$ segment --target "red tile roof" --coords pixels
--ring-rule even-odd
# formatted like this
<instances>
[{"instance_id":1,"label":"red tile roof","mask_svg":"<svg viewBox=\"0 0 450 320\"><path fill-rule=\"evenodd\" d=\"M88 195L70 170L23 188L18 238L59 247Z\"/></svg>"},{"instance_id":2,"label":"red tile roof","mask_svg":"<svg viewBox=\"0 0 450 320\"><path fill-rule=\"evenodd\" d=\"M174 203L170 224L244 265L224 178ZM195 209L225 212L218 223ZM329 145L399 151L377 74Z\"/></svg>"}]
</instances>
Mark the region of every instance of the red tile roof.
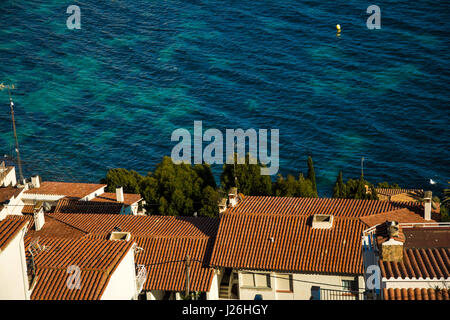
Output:
<instances>
[{"instance_id":1,"label":"red tile roof","mask_svg":"<svg viewBox=\"0 0 450 320\"><path fill-rule=\"evenodd\" d=\"M207 265L209 261L213 243L213 239L206 237L202 238L182 237L160 237L148 236L134 238L139 246L143 248L143 252L137 253L136 258L136 263L145 265L147 269L147 280L144 285L143 289L147 291L153 290L181 291L185 290L186 279L185 262L186 255L189 255L191 260L190 267L190 286L191 290L204 292L209 291L215 271ZM162 263L162 262L174 261L170 263Z\"/></svg>"},{"instance_id":2,"label":"red tile roof","mask_svg":"<svg viewBox=\"0 0 450 320\"><path fill-rule=\"evenodd\" d=\"M376 225L381 224L387 221L396 221L400 223L423 223L428 221L424 219L419 215L409 210L410 209L402 208L404 209L399 209L382 213L361 217L360 220L369 227L375 226Z\"/></svg>"},{"instance_id":3,"label":"red tile roof","mask_svg":"<svg viewBox=\"0 0 450 320\"><path fill-rule=\"evenodd\" d=\"M389 196L401 194L410 194L412 195L423 196L424 193L422 189L401 189L381 188L375 188L376 192L383 195Z\"/></svg>"},{"instance_id":4,"label":"red tile roof","mask_svg":"<svg viewBox=\"0 0 450 320\"><path fill-rule=\"evenodd\" d=\"M65 223L55 219L48 215L45 215L45 222L42 228L38 231L32 229L27 232L27 238L32 238L36 237L45 238L69 238L74 239L84 237L87 233L79 229L69 225ZM34 227L34 220L33 225Z\"/></svg>"},{"instance_id":5,"label":"red tile roof","mask_svg":"<svg viewBox=\"0 0 450 320\"><path fill-rule=\"evenodd\" d=\"M134 241L113 241L83 238L79 239L67 239L48 238L44 239L39 239L39 245L44 249L36 254L35 262L37 273L37 282L31 296L33 300L74 299L91 300L100 299L108 283L111 276L125 256L134 245ZM81 271L81 289L69 289L67 285L67 281L71 274L67 272L67 268L72 265L77 265Z\"/></svg>"},{"instance_id":6,"label":"red tile roof","mask_svg":"<svg viewBox=\"0 0 450 320\"><path fill-rule=\"evenodd\" d=\"M60 195L77 198L82 198L106 186L105 184L76 183L62 182L54 182L46 181L41 183L39 188L34 188L24 192L27 194L39 194L56 195Z\"/></svg>"},{"instance_id":7,"label":"red tile roof","mask_svg":"<svg viewBox=\"0 0 450 320\"><path fill-rule=\"evenodd\" d=\"M50 215L60 221L76 227L89 233L89 238L107 239L111 231L116 227L120 228L122 232L131 232L133 241L144 250L136 254L136 264L144 264L147 268L147 279L144 285L143 290L155 290L182 291L185 287L185 264L183 260L189 254L192 260L191 265L191 279L190 286L193 291L209 291L212 281L214 270L208 266L218 226L218 219L199 217L149 216L113 215L83 214L66 214L56 213Z\"/></svg>"},{"instance_id":8,"label":"red tile roof","mask_svg":"<svg viewBox=\"0 0 450 320\"><path fill-rule=\"evenodd\" d=\"M403 208L415 209L420 211L421 206L415 202L407 203L399 203L383 201L371 200L337 199L331 198L311 198L289 197L276 197L246 196L236 207L227 209L228 212L251 213L282 214L288 214L305 215L310 216L316 214L326 214L341 217L361 217L390 211Z\"/></svg>"},{"instance_id":9,"label":"red tile roof","mask_svg":"<svg viewBox=\"0 0 450 320\"><path fill-rule=\"evenodd\" d=\"M119 214L122 212L123 204L115 202L114 203L110 202L84 201L77 200L66 198L64 198L59 200L54 210L54 213L60 213L81 214L79 213L88 214Z\"/></svg>"},{"instance_id":10,"label":"red tile roof","mask_svg":"<svg viewBox=\"0 0 450 320\"><path fill-rule=\"evenodd\" d=\"M449 293L449 289L435 289L431 288L427 289L423 288L414 288L416 289L410 288L409 289L403 288L404 289L394 288L385 289L383 291L383 295L385 300L450 300Z\"/></svg>"},{"instance_id":11,"label":"red tile roof","mask_svg":"<svg viewBox=\"0 0 450 320\"><path fill-rule=\"evenodd\" d=\"M1 204L7 200L9 200L14 197L15 198L16 197L22 192L23 188L17 188L9 186L7 187L0 187L0 204Z\"/></svg>"},{"instance_id":12,"label":"red tile roof","mask_svg":"<svg viewBox=\"0 0 450 320\"><path fill-rule=\"evenodd\" d=\"M93 201L106 202L110 202L117 203L116 193L110 193L106 192L102 194L91 200ZM141 200L142 200L142 196L139 194L134 194L124 193L124 199L123 203L127 205L131 205Z\"/></svg>"},{"instance_id":13,"label":"red tile roof","mask_svg":"<svg viewBox=\"0 0 450 320\"><path fill-rule=\"evenodd\" d=\"M8 245L21 230L25 227L28 222L27 219L9 219L7 218L0 221L0 252L5 249Z\"/></svg>"},{"instance_id":14,"label":"red tile roof","mask_svg":"<svg viewBox=\"0 0 450 320\"><path fill-rule=\"evenodd\" d=\"M363 274L363 268L361 250L361 232L367 227L359 218L391 211L403 208L418 208L417 203L399 203L371 200L277 197L247 196L235 207L227 210L222 217L210 264L217 266L249 269L272 270L299 272L356 274ZM329 229L313 229L311 225L311 216L316 214L329 215L334 215L333 227Z\"/></svg>"},{"instance_id":15,"label":"red tile roof","mask_svg":"<svg viewBox=\"0 0 450 320\"><path fill-rule=\"evenodd\" d=\"M415 279L422 278L443 278L448 279L450 275L450 248L430 248L422 249L409 248L403 250L403 262L388 262L381 260L379 262L381 273L383 278L403 278L401 279L410 278L408 279L415 278Z\"/></svg>"},{"instance_id":16,"label":"red tile roof","mask_svg":"<svg viewBox=\"0 0 450 320\"><path fill-rule=\"evenodd\" d=\"M358 219L334 217L334 226L330 229L312 229L310 221L310 217L293 214L226 213L222 217L210 264L217 266L251 269L274 270L296 272L362 274L363 270L361 250L361 236L364 226Z\"/></svg>"},{"instance_id":17,"label":"red tile roof","mask_svg":"<svg viewBox=\"0 0 450 320\"><path fill-rule=\"evenodd\" d=\"M146 236L150 235L154 236L185 237L195 237L215 236L217 229L218 219L202 217L187 217L165 216L141 216L123 215L105 214L101 215L97 214L75 214L49 213L50 216L58 220L92 234L98 234L102 235L109 234L115 227L119 227L122 231L131 233L135 236Z\"/></svg>"}]
</instances>

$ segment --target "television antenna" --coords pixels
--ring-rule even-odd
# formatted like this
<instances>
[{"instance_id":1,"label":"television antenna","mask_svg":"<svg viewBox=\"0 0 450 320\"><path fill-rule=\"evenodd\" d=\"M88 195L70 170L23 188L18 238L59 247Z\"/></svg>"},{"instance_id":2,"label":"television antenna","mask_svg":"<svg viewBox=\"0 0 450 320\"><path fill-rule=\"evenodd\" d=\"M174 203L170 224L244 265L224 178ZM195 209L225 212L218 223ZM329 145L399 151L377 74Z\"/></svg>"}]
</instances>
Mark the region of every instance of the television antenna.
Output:
<instances>
[{"instance_id":1,"label":"television antenna","mask_svg":"<svg viewBox=\"0 0 450 320\"><path fill-rule=\"evenodd\" d=\"M19 172L19 175L21 183L23 183L24 179L21 162L20 155L19 146L16 129L14 113L14 105L11 94L11 90L12 90L16 89L14 84L9 85L9 84L6 85L2 83L0 85L0 90L2 91L7 88L10 102L10 107L12 120L14 137L15 141L16 148L15 149L17 156L17 160Z\"/></svg>"}]
</instances>

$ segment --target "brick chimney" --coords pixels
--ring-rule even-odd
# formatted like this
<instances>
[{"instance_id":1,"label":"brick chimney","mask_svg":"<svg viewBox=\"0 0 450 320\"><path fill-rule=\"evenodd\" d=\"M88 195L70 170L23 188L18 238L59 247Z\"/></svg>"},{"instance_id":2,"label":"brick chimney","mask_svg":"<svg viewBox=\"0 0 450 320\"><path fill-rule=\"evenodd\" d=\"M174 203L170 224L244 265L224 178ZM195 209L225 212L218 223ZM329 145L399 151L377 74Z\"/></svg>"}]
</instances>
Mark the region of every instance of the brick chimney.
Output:
<instances>
[{"instance_id":1,"label":"brick chimney","mask_svg":"<svg viewBox=\"0 0 450 320\"><path fill-rule=\"evenodd\" d=\"M432 199L432 192L430 191L425 191L424 198L424 219L427 220L431 220Z\"/></svg>"},{"instance_id":2,"label":"brick chimney","mask_svg":"<svg viewBox=\"0 0 450 320\"><path fill-rule=\"evenodd\" d=\"M382 243L381 248L381 256L384 261L401 262L403 259L403 242L399 240L399 224L395 220L391 222L386 222L387 228L387 232L389 240Z\"/></svg>"},{"instance_id":3,"label":"brick chimney","mask_svg":"<svg viewBox=\"0 0 450 320\"><path fill-rule=\"evenodd\" d=\"M124 202L124 200L123 187L121 186L117 186L116 189L116 198L117 202Z\"/></svg>"}]
</instances>

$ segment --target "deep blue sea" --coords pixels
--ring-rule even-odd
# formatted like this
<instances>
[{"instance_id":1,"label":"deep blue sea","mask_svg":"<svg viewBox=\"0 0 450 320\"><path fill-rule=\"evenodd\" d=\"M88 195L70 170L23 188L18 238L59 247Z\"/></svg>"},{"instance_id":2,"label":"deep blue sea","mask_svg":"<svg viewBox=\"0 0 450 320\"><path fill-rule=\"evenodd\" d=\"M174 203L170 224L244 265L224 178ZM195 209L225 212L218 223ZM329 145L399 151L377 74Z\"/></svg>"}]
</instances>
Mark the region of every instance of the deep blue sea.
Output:
<instances>
[{"instance_id":1,"label":"deep blue sea","mask_svg":"<svg viewBox=\"0 0 450 320\"><path fill-rule=\"evenodd\" d=\"M449 50L450 6L443 1L294 1L257 1L69 0L26 1L22 0L2 0L0 4L0 82L16 84L13 95L19 141L26 175L38 173L45 179L96 182L103 177L108 168L123 167L145 174L153 170L164 155L169 155L175 143L170 140L172 130L182 127L193 131L194 120L203 120L203 128L280 129L280 174L306 172L306 156L313 155L320 194L328 196L340 168L344 171L344 178L359 177L360 159L364 157L364 175L371 182L390 181L405 186L442 190L450 178L449 118L450 96ZM7 91L1 91L0 99L0 153L10 154L14 151ZM367 7L376 3L381 9L381 30L370 30L366 27ZM66 25L68 5L78 5L81 10L81 30L69 30ZM341 24L341 36L336 34L336 24ZM214 171L219 174L222 167L216 164ZM436 181L437 185L429 186L429 178Z\"/></svg>"}]
</instances>

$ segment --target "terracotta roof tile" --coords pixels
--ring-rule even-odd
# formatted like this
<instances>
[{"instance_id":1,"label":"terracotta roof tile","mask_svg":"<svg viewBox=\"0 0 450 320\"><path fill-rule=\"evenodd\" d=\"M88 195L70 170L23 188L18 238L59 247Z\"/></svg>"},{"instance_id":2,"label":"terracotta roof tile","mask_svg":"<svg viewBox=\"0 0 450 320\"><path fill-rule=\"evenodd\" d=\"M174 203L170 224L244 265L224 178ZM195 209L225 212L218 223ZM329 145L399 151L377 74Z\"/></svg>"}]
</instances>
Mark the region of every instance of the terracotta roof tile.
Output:
<instances>
[{"instance_id":1,"label":"terracotta roof tile","mask_svg":"<svg viewBox=\"0 0 450 320\"><path fill-rule=\"evenodd\" d=\"M385 300L450 300L449 293L448 289L418 288L410 288L406 289L406 288L401 289L397 288L388 288L390 289L383 288L383 295Z\"/></svg>"},{"instance_id":2,"label":"terracotta roof tile","mask_svg":"<svg viewBox=\"0 0 450 320\"><path fill-rule=\"evenodd\" d=\"M225 213L222 217L211 261L211 265L236 268L301 272L363 274L363 269L361 251L361 233L365 226L357 219L335 217L332 229L312 229L310 221L310 217L293 214Z\"/></svg>"},{"instance_id":3,"label":"terracotta roof tile","mask_svg":"<svg viewBox=\"0 0 450 320\"><path fill-rule=\"evenodd\" d=\"M107 239L111 231L116 227L125 232L131 232L133 241L144 250L136 254L136 263L145 265L147 269L147 279L144 285L144 290L155 290L182 291L185 287L185 266L184 259L188 253L192 259L191 268L191 290L198 291L209 291L213 276L213 268L209 267L210 258L218 226L218 219L201 217L148 216L112 215L84 214L65 214L57 213L51 215L56 219L89 233L88 238Z\"/></svg>"},{"instance_id":4,"label":"terracotta roof tile","mask_svg":"<svg viewBox=\"0 0 450 320\"><path fill-rule=\"evenodd\" d=\"M35 262L37 273L37 281L31 297L32 299L36 300L59 299L57 300L74 299L89 299L91 300L100 299L108 283L109 279L117 267L135 243L132 241L115 241L92 239L87 238L75 239L44 238L46 239L39 239L39 245L44 249L36 255ZM77 265L81 271L81 289L70 289L66 286L69 275L67 268L72 265Z\"/></svg>"},{"instance_id":5,"label":"terracotta roof tile","mask_svg":"<svg viewBox=\"0 0 450 320\"><path fill-rule=\"evenodd\" d=\"M370 227L383 223L387 221L396 221L400 223L422 223L428 221L424 219L419 215L409 210L410 209L402 208L404 209L399 209L382 213L361 217L360 220L365 224Z\"/></svg>"},{"instance_id":6,"label":"terracotta roof tile","mask_svg":"<svg viewBox=\"0 0 450 320\"><path fill-rule=\"evenodd\" d=\"M106 192L102 194L93 199L92 200L92 201L105 202L110 202L117 203L116 193L108 193ZM124 199L123 203L127 205L131 205L141 200L142 200L142 196L139 194L134 194L124 193Z\"/></svg>"},{"instance_id":7,"label":"terracotta roof tile","mask_svg":"<svg viewBox=\"0 0 450 320\"><path fill-rule=\"evenodd\" d=\"M383 201L371 200L337 199L331 198L311 198L289 197L276 197L246 196L236 207L227 209L228 212L250 213L254 212L272 214L288 214L305 215L310 216L316 214L327 214L342 217L361 217L390 211L403 208L407 208L415 212L423 210L420 204L415 202L407 203L399 203Z\"/></svg>"},{"instance_id":8,"label":"terracotta roof tile","mask_svg":"<svg viewBox=\"0 0 450 320\"><path fill-rule=\"evenodd\" d=\"M6 218L0 221L0 251L4 250L8 245L21 230L25 227L27 223L27 219L21 218L23 219L10 219Z\"/></svg>"},{"instance_id":9,"label":"terracotta roof tile","mask_svg":"<svg viewBox=\"0 0 450 320\"><path fill-rule=\"evenodd\" d=\"M54 182L46 181L41 183L39 188L34 188L24 192L27 194L36 194L59 195L77 198L82 198L106 186L105 184L76 183L62 182Z\"/></svg>"},{"instance_id":10,"label":"terracotta roof tile","mask_svg":"<svg viewBox=\"0 0 450 320\"><path fill-rule=\"evenodd\" d=\"M32 238L36 237L45 238L55 238L53 237L62 238L79 238L84 237L87 233L79 229L69 225L65 223L55 219L48 215L45 215L45 222L42 228L38 231L31 229L27 232L27 238Z\"/></svg>"},{"instance_id":11,"label":"terracotta roof tile","mask_svg":"<svg viewBox=\"0 0 450 320\"><path fill-rule=\"evenodd\" d=\"M53 213L87 214L121 214L123 207L122 203L113 202L83 201L65 198L59 200L55 208Z\"/></svg>"},{"instance_id":12,"label":"terracotta roof tile","mask_svg":"<svg viewBox=\"0 0 450 320\"><path fill-rule=\"evenodd\" d=\"M389 196L403 194L408 194L418 196L423 196L424 192L422 189L401 189L381 188L375 188L376 192L383 195Z\"/></svg>"},{"instance_id":13,"label":"terracotta roof tile","mask_svg":"<svg viewBox=\"0 0 450 320\"><path fill-rule=\"evenodd\" d=\"M6 201L7 200L9 200L14 197L15 198L16 197L22 192L23 188L17 188L9 186L7 187L0 187L0 204Z\"/></svg>"},{"instance_id":14,"label":"terracotta roof tile","mask_svg":"<svg viewBox=\"0 0 450 320\"><path fill-rule=\"evenodd\" d=\"M392 278L403 278L416 279L421 278L442 279L440 278L448 279L450 275L450 248L425 248L417 249L413 248L403 249L403 262L388 262L381 260L379 262L382 277L387 279Z\"/></svg>"}]
</instances>

